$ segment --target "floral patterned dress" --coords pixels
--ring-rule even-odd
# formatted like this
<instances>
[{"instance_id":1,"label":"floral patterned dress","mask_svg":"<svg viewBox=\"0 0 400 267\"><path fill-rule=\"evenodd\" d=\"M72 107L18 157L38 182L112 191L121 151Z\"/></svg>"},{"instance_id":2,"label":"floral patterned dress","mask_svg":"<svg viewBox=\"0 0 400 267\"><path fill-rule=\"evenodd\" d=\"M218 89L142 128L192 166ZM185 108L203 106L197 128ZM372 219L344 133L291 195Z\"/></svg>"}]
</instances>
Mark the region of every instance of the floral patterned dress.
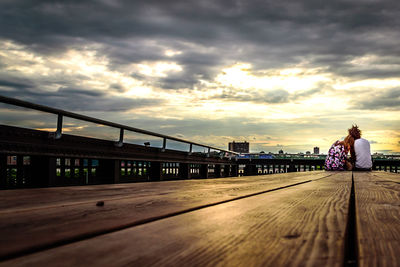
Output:
<instances>
[{"instance_id":1,"label":"floral patterned dress","mask_svg":"<svg viewBox=\"0 0 400 267\"><path fill-rule=\"evenodd\" d=\"M332 171L344 171L346 168L346 164L347 154L348 152L342 144L341 145L339 141L336 141L331 147L328 152L328 154L325 161L325 170Z\"/></svg>"}]
</instances>

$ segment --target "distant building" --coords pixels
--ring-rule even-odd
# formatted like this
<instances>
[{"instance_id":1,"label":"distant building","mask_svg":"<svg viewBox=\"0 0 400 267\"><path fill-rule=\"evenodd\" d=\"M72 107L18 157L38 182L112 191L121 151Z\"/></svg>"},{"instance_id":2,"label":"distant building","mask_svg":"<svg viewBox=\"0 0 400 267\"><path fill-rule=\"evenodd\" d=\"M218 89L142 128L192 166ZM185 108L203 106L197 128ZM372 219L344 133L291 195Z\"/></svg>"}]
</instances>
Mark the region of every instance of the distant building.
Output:
<instances>
[{"instance_id":1,"label":"distant building","mask_svg":"<svg viewBox=\"0 0 400 267\"><path fill-rule=\"evenodd\" d=\"M279 152L277 153L282 154L285 152L282 150L283 149L279 150Z\"/></svg>"},{"instance_id":2,"label":"distant building","mask_svg":"<svg viewBox=\"0 0 400 267\"><path fill-rule=\"evenodd\" d=\"M249 153L249 143L245 141L246 142L236 142L234 141L229 143L228 150L240 153Z\"/></svg>"},{"instance_id":3,"label":"distant building","mask_svg":"<svg viewBox=\"0 0 400 267\"><path fill-rule=\"evenodd\" d=\"M314 154L319 154L320 152L319 147L314 147Z\"/></svg>"},{"instance_id":4,"label":"distant building","mask_svg":"<svg viewBox=\"0 0 400 267\"><path fill-rule=\"evenodd\" d=\"M306 151L306 155L310 155L312 153L310 151Z\"/></svg>"}]
</instances>

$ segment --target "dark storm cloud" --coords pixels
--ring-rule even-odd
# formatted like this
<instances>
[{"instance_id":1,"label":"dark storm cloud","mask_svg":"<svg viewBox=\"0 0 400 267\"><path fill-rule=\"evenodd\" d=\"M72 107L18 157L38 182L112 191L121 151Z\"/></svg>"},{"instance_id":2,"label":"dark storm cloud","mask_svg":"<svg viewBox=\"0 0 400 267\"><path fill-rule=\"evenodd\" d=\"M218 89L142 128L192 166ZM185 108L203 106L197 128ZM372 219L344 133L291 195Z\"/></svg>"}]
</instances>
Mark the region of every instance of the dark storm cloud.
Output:
<instances>
[{"instance_id":1,"label":"dark storm cloud","mask_svg":"<svg viewBox=\"0 0 400 267\"><path fill-rule=\"evenodd\" d=\"M160 88L167 89L172 89L189 88L198 83L198 79L194 77L190 77L190 75L185 76L184 74L179 74L181 75L171 75L166 78L157 79L159 80L153 84L155 85L155 86Z\"/></svg>"},{"instance_id":2,"label":"dark storm cloud","mask_svg":"<svg viewBox=\"0 0 400 267\"><path fill-rule=\"evenodd\" d=\"M321 83L318 88L315 88L307 90L297 92L292 95L291 94L291 99L294 100L310 97L311 96L319 93L324 90L331 90L329 89L328 89L324 86Z\"/></svg>"},{"instance_id":3,"label":"dark storm cloud","mask_svg":"<svg viewBox=\"0 0 400 267\"><path fill-rule=\"evenodd\" d=\"M156 131L168 135L175 135L183 132L187 138L193 140L193 136L205 136L209 135L222 136L250 136L255 135L264 136L264 140L272 140L271 136L278 137L286 133L295 133L300 134L305 129L314 133L325 133L328 126L332 125L337 129L343 129L343 134L347 133L347 129L349 126L349 122L336 119L325 118L321 119L311 118L296 122L283 120L279 121L262 122L257 118L227 117L223 119L215 119L211 118L205 119L193 118L188 120L165 118L157 118L144 115L136 118L124 117L126 118L118 118L121 123L152 131ZM169 127L160 128L160 125ZM381 126L380 122L377 123Z\"/></svg>"},{"instance_id":4,"label":"dark storm cloud","mask_svg":"<svg viewBox=\"0 0 400 267\"><path fill-rule=\"evenodd\" d=\"M272 134L278 133L283 129L291 129L300 128L299 125L276 123L261 123L257 120L249 119L245 121L241 118L212 119L193 119L189 120L169 119L162 119L151 117L142 116L141 118L138 118L133 121L127 119L122 122L131 125L135 125L140 128L157 131L169 135L173 135L184 132L186 136L190 137L190 139L194 139L192 137L197 135L202 136L206 136L211 133L216 136L227 135L227 131L232 136L263 134L267 133ZM169 127L161 128L160 130L159 125L168 125Z\"/></svg>"},{"instance_id":5,"label":"dark storm cloud","mask_svg":"<svg viewBox=\"0 0 400 267\"><path fill-rule=\"evenodd\" d=\"M217 99L230 101L249 102L261 104L272 104L287 103L291 101L295 101L301 99L306 98L319 93L324 90L331 90L322 83L317 86L319 87L306 90L300 91L290 94L285 90L280 89L274 90L269 90L260 92L254 91L241 91L237 92L234 90L227 91L219 95L211 97L211 99Z\"/></svg>"},{"instance_id":6,"label":"dark storm cloud","mask_svg":"<svg viewBox=\"0 0 400 267\"><path fill-rule=\"evenodd\" d=\"M11 88L26 89L32 87L27 83L22 83L13 81L5 80L1 80L0 78L0 88L2 87Z\"/></svg>"},{"instance_id":7,"label":"dark storm cloud","mask_svg":"<svg viewBox=\"0 0 400 267\"><path fill-rule=\"evenodd\" d=\"M400 110L400 88L393 88L383 92L375 93L371 93L365 92L364 98L354 103L353 108L355 109L376 110L380 109L393 110Z\"/></svg>"},{"instance_id":8,"label":"dark storm cloud","mask_svg":"<svg viewBox=\"0 0 400 267\"><path fill-rule=\"evenodd\" d=\"M119 92L123 92L125 91L124 87L119 84L113 83L115 84L111 84L109 87L110 90Z\"/></svg>"},{"instance_id":9,"label":"dark storm cloud","mask_svg":"<svg viewBox=\"0 0 400 267\"><path fill-rule=\"evenodd\" d=\"M201 88L199 84L200 80L213 80L215 73L220 70L221 64L225 63L224 59L222 59L217 55L216 51L208 51L202 53L198 51L193 51L188 53L184 53L181 55L174 56L172 60L176 61L183 66L182 71L168 73L167 77L160 78L156 78L151 81L152 85L161 88L166 89L170 89L193 88L196 84ZM137 74L135 77L145 81L150 79L144 77L140 78Z\"/></svg>"},{"instance_id":10,"label":"dark storm cloud","mask_svg":"<svg viewBox=\"0 0 400 267\"><path fill-rule=\"evenodd\" d=\"M23 94L23 100L29 101L35 103L70 111L91 111L118 112L132 110L140 108L160 105L164 101L157 99L135 99L110 96L102 92L90 90L91 89L82 89L65 87L61 87L54 92L44 91L34 87L30 88L27 84L23 86L6 81L0 81L0 95L17 98L21 98ZM7 88L2 87L3 83Z\"/></svg>"},{"instance_id":11,"label":"dark storm cloud","mask_svg":"<svg viewBox=\"0 0 400 267\"><path fill-rule=\"evenodd\" d=\"M367 79L371 78L382 79L388 78L399 77L400 71L400 65L394 68L390 69L385 69L373 68L365 70L361 70L353 67L354 68L344 68L338 71L337 70L337 74L354 78L363 79Z\"/></svg>"},{"instance_id":12,"label":"dark storm cloud","mask_svg":"<svg viewBox=\"0 0 400 267\"><path fill-rule=\"evenodd\" d=\"M143 81L153 82L158 86L165 89L192 88L201 79L211 79L221 67L240 61L251 62L255 69L264 69L289 66L306 60L310 66L322 66L339 75L350 77L397 77L398 66L390 71L385 71L377 64L360 71L347 62L354 58L368 54L396 58L400 54L398 29L400 25L399 14L400 2L396 0L380 1L319 1L315 0L295 1L250 1L246 0L228 1L107 1L33 1L9 0L0 2L0 37L23 44L33 50L43 53L54 53L61 52L68 48L80 47L92 44L99 44L98 51L108 56L111 62L111 67L117 69L124 65L143 61L172 60L183 66L183 72L172 77L153 79L142 77ZM169 58L163 52L168 48L179 50L182 54Z\"/></svg>"}]
</instances>

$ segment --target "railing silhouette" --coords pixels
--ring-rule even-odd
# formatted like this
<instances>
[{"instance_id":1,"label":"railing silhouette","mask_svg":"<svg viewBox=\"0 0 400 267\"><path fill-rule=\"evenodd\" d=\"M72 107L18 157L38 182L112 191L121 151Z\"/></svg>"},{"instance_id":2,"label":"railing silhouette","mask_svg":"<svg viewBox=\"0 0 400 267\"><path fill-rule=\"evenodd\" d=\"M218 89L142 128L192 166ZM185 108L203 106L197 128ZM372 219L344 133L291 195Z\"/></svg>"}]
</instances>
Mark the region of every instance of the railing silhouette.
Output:
<instances>
[{"instance_id":1,"label":"railing silhouette","mask_svg":"<svg viewBox=\"0 0 400 267\"><path fill-rule=\"evenodd\" d=\"M137 128L46 106L36 104L0 95L0 102L15 106L57 115L57 127L55 132L16 127L8 125L0 125L0 189L34 187L97 184L143 181L154 181L176 179L203 178L213 177L217 178L237 176L237 164L234 156L239 153L212 146ZM63 133L63 121L64 117L119 129L119 141L111 141ZM132 132L162 139L162 147L150 146L149 142L139 145L124 141L125 132ZM179 142L190 146L184 151L167 148L167 141ZM193 146L204 148L204 152L194 151Z\"/></svg>"},{"instance_id":2,"label":"railing silhouette","mask_svg":"<svg viewBox=\"0 0 400 267\"><path fill-rule=\"evenodd\" d=\"M124 137L124 131L129 131L151 136L156 137L162 138L163 140L162 150L164 151L166 148L167 140L176 141L182 143L189 144L189 153L193 153L193 145L201 147L208 149L208 156L210 153L211 149L226 153L229 155L236 155L240 153L211 146L190 141L175 137L162 134L141 129L100 119L87 116L67 111L33 103L3 96L0 95L0 102L7 104L44 112L54 114L58 116L57 121L57 130L53 134L53 138L57 139L61 138L62 134L63 121L63 117L67 117L79 120L120 129L119 139L116 143L116 146L120 147L123 145Z\"/></svg>"}]
</instances>

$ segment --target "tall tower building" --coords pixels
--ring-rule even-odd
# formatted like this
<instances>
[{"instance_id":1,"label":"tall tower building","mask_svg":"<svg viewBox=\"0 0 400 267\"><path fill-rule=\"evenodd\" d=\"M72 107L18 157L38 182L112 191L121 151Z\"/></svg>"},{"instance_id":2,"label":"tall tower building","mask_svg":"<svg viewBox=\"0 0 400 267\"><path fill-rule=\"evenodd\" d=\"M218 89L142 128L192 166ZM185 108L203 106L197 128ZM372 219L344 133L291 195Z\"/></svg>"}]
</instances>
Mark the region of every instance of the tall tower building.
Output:
<instances>
[{"instance_id":1,"label":"tall tower building","mask_svg":"<svg viewBox=\"0 0 400 267\"><path fill-rule=\"evenodd\" d=\"M314 154L319 154L320 152L319 147L314 147Z\"/></svg>"},{"instance_id":2,"label":"tall tower building","mask_svg":"<svg viewBox=\"0 0 400 267\"><path fill-rule=\"evenodd\" d=\"M238 142L232 141L234 142L230 142L228 146L228 150L240 153L249 153L249 143L245 141L246 142Z\"/></svg>"}]
</instances>

